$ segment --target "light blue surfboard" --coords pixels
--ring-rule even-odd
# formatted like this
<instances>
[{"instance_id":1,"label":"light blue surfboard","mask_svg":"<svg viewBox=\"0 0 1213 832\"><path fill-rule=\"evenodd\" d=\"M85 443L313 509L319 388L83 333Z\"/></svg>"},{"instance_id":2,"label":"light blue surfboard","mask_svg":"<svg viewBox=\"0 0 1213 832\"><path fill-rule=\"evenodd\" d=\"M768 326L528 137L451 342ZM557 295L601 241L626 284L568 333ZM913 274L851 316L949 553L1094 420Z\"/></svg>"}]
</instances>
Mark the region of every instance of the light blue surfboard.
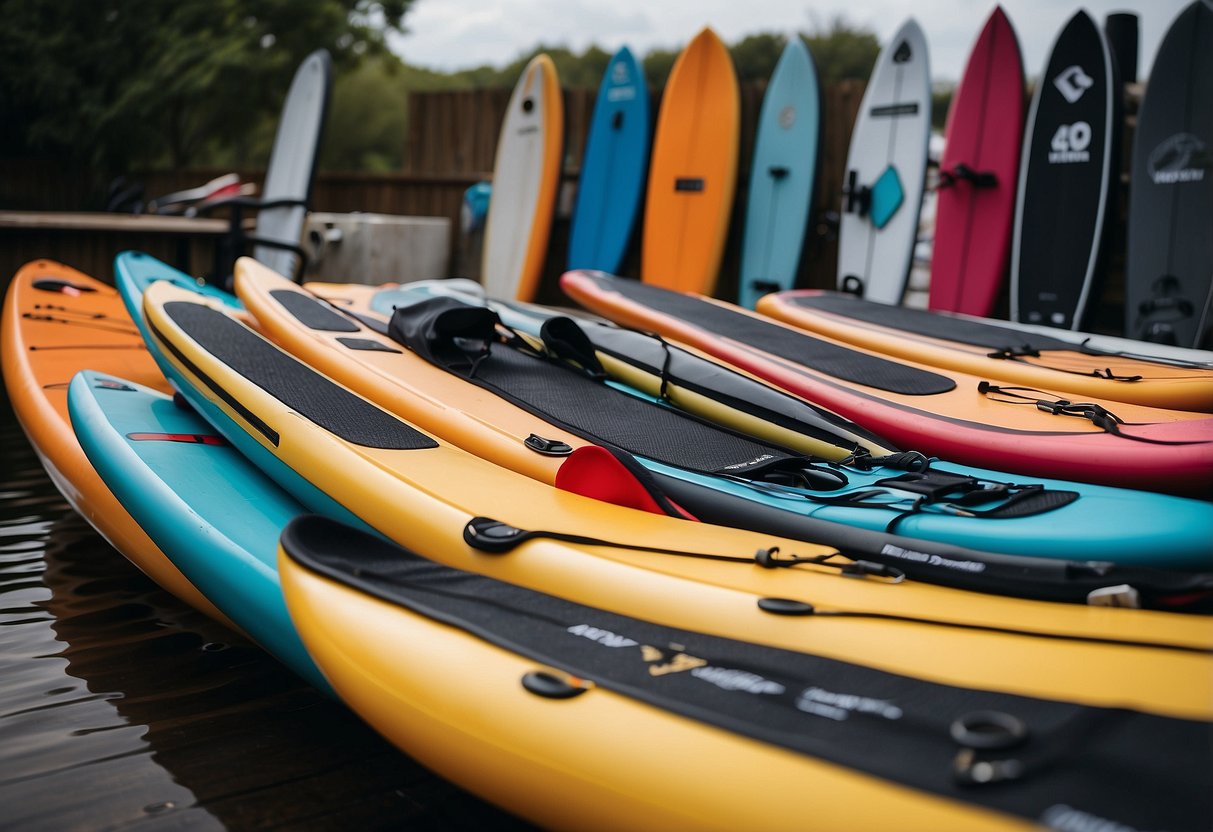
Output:
<instances>
[{"instance_id":1,"label":"light blue surfboard","mask_svg":"<svg viewBox=\"0 0 1213 832\"><path fill-rule=\"evenodd\" d=\"M799 36L790 38L770 80L760 113L750 174L739 286L739 304L752 309L763 294L793 288L805 237L816 177L821 119L821 102L818 77L810 51Z\"/></svg>"},{"instance_id":2,"label":"light blue surfboard","mask_svg":"<svg viewBox=\"0 0 1213 832\"><path fill-rule=\"evenodd\" d=\"M277 541L286 522L305 511L301 505L269 479L192 410L177 406L170 397L123 379L87 370L75 375L68 390L69 414L82 448L106 484L167 557L218 608L254 640L312 685L331 694L327 682L312 662L295 631L282 595L277 568Z\"/></svg>"},{"instance_id":3,"label":"light blue surfboard","mask_svg":"<svg viewBox=\"0 0 1213 832\"><path fill-rule=\"evenodd\" d=\"M645 186L651 134L651 117L647 86L641 66L626 46L616 53L608 65L597 96L587 141L571 225L568 259L568 269L594 269L617 274L628 248Z\"/></svg>"}]
</instances>

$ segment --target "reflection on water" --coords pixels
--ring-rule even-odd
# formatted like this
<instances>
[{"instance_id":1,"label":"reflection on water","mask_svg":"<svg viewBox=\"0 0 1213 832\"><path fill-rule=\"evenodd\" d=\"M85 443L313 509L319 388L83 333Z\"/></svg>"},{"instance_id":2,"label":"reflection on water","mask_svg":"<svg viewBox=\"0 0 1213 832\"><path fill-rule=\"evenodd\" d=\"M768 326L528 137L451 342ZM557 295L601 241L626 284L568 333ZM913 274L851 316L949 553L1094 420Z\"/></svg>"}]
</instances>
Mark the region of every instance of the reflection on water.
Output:
<instances>
[{"instance_id":1,"label":"reflection on water","mask_svg":"<svg viewBox=\"0 0 1213 832\"><path fill-rule=\"evenodd\" d=\"M72 512L45 476L4 399L0 397L0 676L0 828L30 830L109 829L229 829L520 828L522 824L439 779L385 743L344 708L316 692L246 640L188 608L140 574Z\"/></svg>"}]
</instances>

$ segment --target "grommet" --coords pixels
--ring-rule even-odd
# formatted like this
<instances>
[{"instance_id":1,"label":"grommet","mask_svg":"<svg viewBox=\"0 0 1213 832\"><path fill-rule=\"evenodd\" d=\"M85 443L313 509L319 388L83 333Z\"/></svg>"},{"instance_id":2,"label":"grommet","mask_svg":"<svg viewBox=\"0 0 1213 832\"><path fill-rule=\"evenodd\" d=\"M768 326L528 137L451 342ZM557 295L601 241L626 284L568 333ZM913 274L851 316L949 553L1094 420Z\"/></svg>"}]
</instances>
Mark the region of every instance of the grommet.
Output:
<instances>
[{"instance_id":1,"label":"grommet","mask_svg":"<svg viewBox=\"0 0 1213 832\"><path fill-rule=\"evenodd\" d=\"M955 719L950 726L950 733L953 740L966 748L985 750L998 750L1012 748L1024 742L1028 735L1027 725L1020 719L1004 712L988 710L971 712Z\"/></svg>"},{"instance_id":2,"label":"grommet","mask_svg":"<svg viewBox=\"0 0 1213 832\"><path fill-rule=\"evenodd\" d=\"M531 433L523 442L529 449L546 456L569 456L573 451L573 447L563 441L550 439Z\"/></svg>"}]
</instances>

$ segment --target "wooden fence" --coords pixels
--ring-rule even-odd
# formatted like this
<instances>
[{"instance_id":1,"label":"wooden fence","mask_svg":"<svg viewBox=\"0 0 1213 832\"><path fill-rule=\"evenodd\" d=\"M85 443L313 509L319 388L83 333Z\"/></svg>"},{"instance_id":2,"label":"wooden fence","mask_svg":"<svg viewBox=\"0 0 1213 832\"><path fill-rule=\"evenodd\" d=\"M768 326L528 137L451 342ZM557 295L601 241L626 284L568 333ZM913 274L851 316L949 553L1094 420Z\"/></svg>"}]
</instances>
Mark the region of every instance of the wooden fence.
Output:
<instances>
[{"instance_id":1,"label":"wooden fence","mask_svg":"<svg viewBox=\"0 0 1213 832\"><path fill-rule=\"evenodd\" d=\"M398 174L319 172L313 190L313 210L327 212L363 212L448 217L452 224L451 262L459 272L476 272L476 265L460 261L459 213L466 187L491 176L498 133L508 102L510 90L411 93L405 170ZM850 134L863 93L863 82L844 82L823 90L823 128L820 166L814 202L815 223L808 233L799 282L806 286L829 287L833 282L836 258L835 226L823 220L827 212L837 210ZM101 210L106 195L89 171L53 161L0 160L0 209L59 211ZM0 282L6 281L21 263L39 256L57 259L105 279L111 277L111 254L125 247L141 247L170 261L179 249L165 240L133 238L109 239L75 233L9 232L0 241ZM543 297L557 299L552 289L564 263L572 198L593 106L593 90L565 91L566 134L565 187L555 220L550 255L546 264ZM756 123L766 83L756 82L741 85L742 118L738 194L718 290L721 297L735 294L746 188ZM130 177L142 183L149 197L193 186L227 171L197 169L146 173ZM639 246L635 244L624 273L637 274ZM260 183L263 171L239 171L244 179Z\"/></svg>"}]
</instances>

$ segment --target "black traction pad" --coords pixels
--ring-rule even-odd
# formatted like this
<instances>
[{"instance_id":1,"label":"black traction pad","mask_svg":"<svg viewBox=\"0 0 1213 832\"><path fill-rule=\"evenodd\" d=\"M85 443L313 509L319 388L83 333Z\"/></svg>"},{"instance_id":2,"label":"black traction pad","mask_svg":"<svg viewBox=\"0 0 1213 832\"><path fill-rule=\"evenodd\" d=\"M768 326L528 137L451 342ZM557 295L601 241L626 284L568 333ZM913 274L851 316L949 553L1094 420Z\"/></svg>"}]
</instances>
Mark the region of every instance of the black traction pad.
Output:
<instances>
[{"instance_id":1,"label":"black traction pad","mask_svg":"<svg viewBox=\"0 0 1213 832\"><path fill-rule=\"evenodd\" d=\"M847 318L910 333L954 341L965 344L996 350L1035 351L1081 351L1081 346L1042 334L1015 329L1012 322L1004 326L969 320L930 311L882 304L841 294L824 294L813 296L796 296L780 299L790 305L819 310Z\"/></svg>"},{"instance_id":2,"label":"black traction pad","mask_svg":"<svg viewBox=\"0 0 1213 832\"><path fill-rule=\"evenodd\" d=\"M164 304L165 314L203 349L304 417L352 444L382 449L415 450L437 447L437 442L399 419L338 385L268 342L225 314L200 303L174 301ZM213 380L190 363L191 371L237 409L247 413L246 408ZM177 357L188 364L188 360L178 351ZM160 340L170 344L161 333Z\"/></svg>"},{"instance_id":3,"label":"black traction pad","mask_svg":"<svg viewBox=\"0 0 1213 832\"><path fill-rule=\"evenodd\" d=\"M358 326L347 317L337 312L324 303L299 291L283 289L269 291L270 296L302 324L310 329L320 331L353 333L360 331Z\"/></svg>"},{"instance_id":4,"label":"black traction pad","mask_svg":"<svg viewBox=\"0 0 1213 832\"><path fill-rule=\"evenodd\" d=\"M667 627L605 611L428 561L394 544L323 518L307 516L291 521L281 537L287 555L310 570L536 662L536 671L548 666L665 711L943 797L1045 822L1065 811L1100 822L1100 828L1206 830L1213 824L1207 777L1213 763L1213 726L1209 723L940 684L813 655ZM971 754L995 767L1009 759L1023 767L1019 777L983 784L954 773L967 736ZM1009 747L990 751L975 748L992 738L977 726L1008 723L1024 728L1024 736ZM772 788L800 788L796 783L772 783ZM796 611L812 615L812 605L799 604ZM396 645L407 662L408 644Z\"/></svg>"},{"instance_id":5,"label":"black traction pad","mask_svg":"<svg viewBox=\"0 0 1213 832\"><path fill-rule=\"evenodd\" d=\"M682 411L632 396L560 364L519 352L504 345L495 345L489 358L480 363L471 381L491 390L548 421L553 421L588 440L606 444L671 465L708 473L734 473L742 475L761 463L780 459L799 459L798 455L772 445L768 445L701 420Z\"/></svg>"},{"instance_id":6,"label":"black traction pad","mask_svg":"<svg viewBox=\"0 0 1213 832\"><path fill-rule=\"evenodd\" d=\"M956 384L951 378L822 340L814 336L688 295L644 284L639 281L592 274L591 278L604 291L617 293L632 301L726 338L835 378L889 392L907 395L931 395L945 393L955 388Z\"/></svg>"}]
</instances>

